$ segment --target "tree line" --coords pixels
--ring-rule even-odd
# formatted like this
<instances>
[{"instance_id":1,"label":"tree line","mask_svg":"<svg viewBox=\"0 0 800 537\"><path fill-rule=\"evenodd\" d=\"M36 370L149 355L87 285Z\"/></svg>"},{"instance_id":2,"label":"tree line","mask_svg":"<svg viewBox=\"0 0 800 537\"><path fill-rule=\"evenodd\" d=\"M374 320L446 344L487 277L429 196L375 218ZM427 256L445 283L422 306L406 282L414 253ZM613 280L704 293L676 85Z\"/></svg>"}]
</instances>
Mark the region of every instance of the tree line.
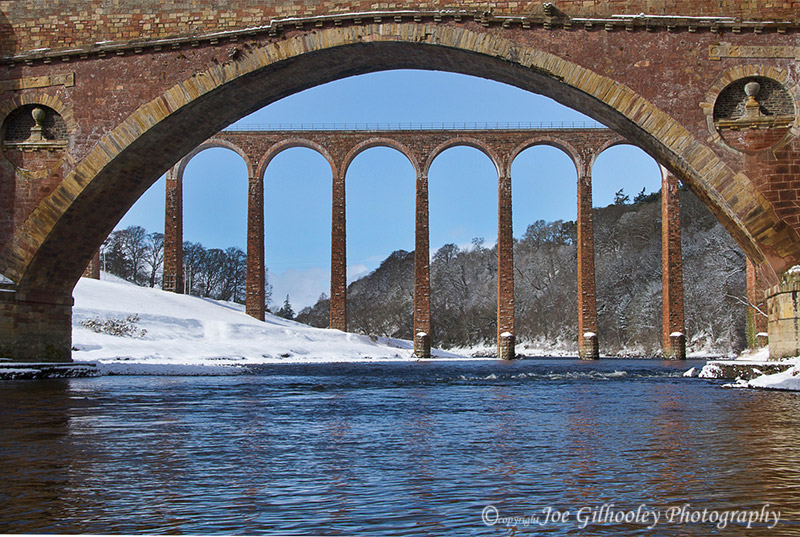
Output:
<instances>
[{"instance_id":1,"label":"tree line","mask_svg":"<svg viewBox=\"0 0 800 537\"><path fill-rule=\"evenodd\" d=\"M201 244L187 241L183 243L184 293L214 299L244 303L245 299L246 267L246 253L236 246L224 249L206 248ZM103 270L138 285L152 287L161 286L164 260L164 237L162 233L150 232L139 226L132 226L112 232L100 249L101 266Z\"/></svg>"}]
</instances>

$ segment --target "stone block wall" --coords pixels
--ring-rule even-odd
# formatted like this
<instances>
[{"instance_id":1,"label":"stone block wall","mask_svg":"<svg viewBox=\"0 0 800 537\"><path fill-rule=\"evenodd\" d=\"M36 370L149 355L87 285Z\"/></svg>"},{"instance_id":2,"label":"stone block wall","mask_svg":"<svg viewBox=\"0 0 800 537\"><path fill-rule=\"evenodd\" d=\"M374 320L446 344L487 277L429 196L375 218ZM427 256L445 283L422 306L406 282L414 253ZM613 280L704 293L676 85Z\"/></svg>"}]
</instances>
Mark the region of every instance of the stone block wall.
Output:
<instances>
[{"instance_id":1,"label":"stone block wall","mask_svg":"<svg viewBox=\"0 0 800 537\"><path fill-rule=\"evenodd\" d=\"M800 271L786 274L782 283L769 289L767 293L768 315L768 330L769 352L770 359L775 360L789 357L800 356Z\"/></svg>"},{"instance_id":2,"label":"stone block wall","mask_svg":"<svg viewBox=\"0 0 800 537\"><path fill-rule=\"evenodd\" d=\"M221 3L214 0L173 1L159 9L156 5L130 0L117 0L112 3L102 0L85 0L79 3L68 0L50 0L36 3L12 1L0 2L6 21L0 28L3 53L44 48L72 48L104 41L132 41L146 34L153 39L262 26L273 19L381 11L416 9L423 10L462 10L479 14L490 13L494 15L513 14L550 18L557 21L564 16L605 18L618 14L636 15L643 13L652 15L741 17L746 20L777 20L796 19L800 9L800 0L775 2L728 0L713 2L698 2L694 0L624 0L609 2L574 0L561 0L552 3L556 8L548 11L542 2L503 2L472 0L461 0L456 3L444 0L415 3L377 3L370 1L301 0L266 2L255 0L238 0Z\"/></svg>"},{"instance_id":3,"label":"stone block wall","mask_svg":"<svg viewBox=\"0 0 800 537\"><path fill-rule=\"evenodd\" d=\"M70 297L59 301L47 296L31 296L21 300L17 293L0 289L0 357L20 361L51 362L71 362L72 309L73 301Z\"/></svg>"}]
</instances>

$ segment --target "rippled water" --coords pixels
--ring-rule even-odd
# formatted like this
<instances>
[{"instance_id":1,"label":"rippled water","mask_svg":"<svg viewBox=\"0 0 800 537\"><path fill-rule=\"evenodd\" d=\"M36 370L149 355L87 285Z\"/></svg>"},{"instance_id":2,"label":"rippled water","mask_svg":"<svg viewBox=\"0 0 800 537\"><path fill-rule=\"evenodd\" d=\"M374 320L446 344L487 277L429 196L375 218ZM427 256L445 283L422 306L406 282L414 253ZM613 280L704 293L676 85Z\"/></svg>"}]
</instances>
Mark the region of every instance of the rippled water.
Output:
<instances>
[{"instance_id":1,"label":"rippled water","mask_svg":"<svg viewBox=\"0 0 800 537\"><path fill-rule=\"evenodd\" d=\"M4 383L0 391L0 532L328 534L337 535L518 535L800 535L800 394L724 389L715 382L680 377L693 362L526 360L509 363L495 362L293 365L264 367L258 375L233 377L121 377ZM737 521L719 522L733 511L756 513L780 510L780 522L772 529L757 523L749 530ZM633 516L638 509L639 519L615 522L614 517ZM656 526L646 513L663 517ZM706 509L707 520L693 522Z\"/></svg>"}]
</instances>

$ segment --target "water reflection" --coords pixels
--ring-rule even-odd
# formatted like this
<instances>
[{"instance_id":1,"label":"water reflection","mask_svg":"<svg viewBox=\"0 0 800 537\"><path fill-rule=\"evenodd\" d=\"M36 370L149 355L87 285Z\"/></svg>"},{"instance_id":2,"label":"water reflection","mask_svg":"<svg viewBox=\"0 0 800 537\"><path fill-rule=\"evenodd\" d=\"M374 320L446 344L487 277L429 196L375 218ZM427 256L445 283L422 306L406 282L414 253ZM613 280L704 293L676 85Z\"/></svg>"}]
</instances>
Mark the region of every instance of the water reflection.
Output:
<instances>
[{"instance_id":1,"label":"water reflection","mask_svg":"<svg viewBox=\"0 0 800 537\"><path fill-rule=\"evenodd\" d=\"M0 480L1 532L114 533L261 533L393 535L538 534L648 535L650 530L638 523L595 524L584 530L575 521L575 510L613 504L619 509L662 508L689 503L695 508L724 509L760 508L765 502L782 511L782 524L771 531L759 526L746 534L792 535L800 531L795 499L800 488L800 413L797 394L725 390L707 381L683 379L670 363L524 361L511 363L373 364L273 367L258 376L223 378L105 378L5 383L0 393L2 476ZM551 508L574 512L569 523L488 528L481 521L481 510L492 503L501 516L526 516ZM709 524L660 526L661 534L704 535L724 532ZM742 534L741 525L726 532Z\"/></svg>"}]
</instances>

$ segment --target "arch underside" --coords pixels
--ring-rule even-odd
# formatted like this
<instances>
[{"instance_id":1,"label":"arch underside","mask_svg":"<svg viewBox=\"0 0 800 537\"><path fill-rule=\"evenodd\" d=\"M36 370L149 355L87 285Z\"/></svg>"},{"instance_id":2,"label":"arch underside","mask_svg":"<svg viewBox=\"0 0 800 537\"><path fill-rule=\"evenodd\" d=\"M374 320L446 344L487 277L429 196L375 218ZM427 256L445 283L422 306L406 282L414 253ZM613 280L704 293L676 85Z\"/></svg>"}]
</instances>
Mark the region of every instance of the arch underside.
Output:
<instances>
[{"instance_id":1,"label":"arch underside","mask_svg":"<svg viewBox=\"0 0 800 537\"><path fill-rule=\"evenodd\" d=\"M19 292L42 290L53 293L70 294L89 259L124 214L155 180L193 149L232 122L279 99L311 87L348 76L393 69L420 69L448 71L491 79L545 95L609 126L651 155L686 184L705 202L751 258L758 262L766 260L779 272L800 258L800 243L795 232L777 217L767 201L742 174L736 174L689 134L681 125L628 88L574 64L494 35L488 36L467 29L398 23L303 33L276 44L255 46L231 62L214 66L180 84L140 108L101 141L23 223L0 256L0 273L14 281ZM743 185L744 193L731 200L723 195L724 182L734 179ZM620 110L605 102L624 102ZM664 121L654 122L649 119L657 115Z\"/></svg>"}]
</instances>

